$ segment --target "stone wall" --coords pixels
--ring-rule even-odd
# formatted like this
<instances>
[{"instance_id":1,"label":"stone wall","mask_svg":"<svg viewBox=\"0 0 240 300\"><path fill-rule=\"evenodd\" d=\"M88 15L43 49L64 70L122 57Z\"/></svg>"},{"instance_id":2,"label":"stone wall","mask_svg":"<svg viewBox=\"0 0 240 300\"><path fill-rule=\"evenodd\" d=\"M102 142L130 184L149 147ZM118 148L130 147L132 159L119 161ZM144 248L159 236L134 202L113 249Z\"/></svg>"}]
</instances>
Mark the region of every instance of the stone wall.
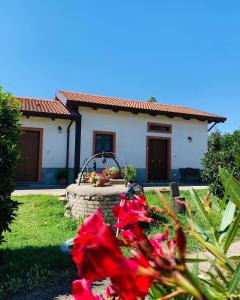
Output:
<instances>
[{"instance_id":1,"label":"stone wall","mask_svg":"<svg viewBox=\"0 0 240 300\"><path fill-rule=\"evenodd\" d=\"M83 184L79 186L78 184L73 184L67 187L66 194L66 201L67 199L65 216L73 217L78 219L85 218L90 214L96 212L99 207L103 214L105 222L110 223L115 223L115 222L112 210L114 206L118 205L120 202L120 194L127 191L127 188L123 185L114 185L102 187L93 187L88 184Z\"/></svg>"}]
</instances>

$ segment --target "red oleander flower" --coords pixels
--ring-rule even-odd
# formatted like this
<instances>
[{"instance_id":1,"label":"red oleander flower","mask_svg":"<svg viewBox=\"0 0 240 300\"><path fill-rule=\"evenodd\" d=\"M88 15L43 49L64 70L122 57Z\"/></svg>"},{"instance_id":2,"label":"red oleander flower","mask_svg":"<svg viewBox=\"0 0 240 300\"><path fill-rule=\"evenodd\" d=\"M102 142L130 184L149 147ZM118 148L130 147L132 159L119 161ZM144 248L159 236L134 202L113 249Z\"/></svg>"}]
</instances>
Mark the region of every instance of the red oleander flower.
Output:
<instances>
[{"instance_id":1,"label":"red oleander flower","mask_svg":"<svg viewBox=\"0 0 240 300\"><path fill-rule=\"evenodd\" d=\"M150 266L148 261L143 256L135 254L134 258L127 260L131 270L132 269L136 268L138 272L131 273L127 272L123 272L118 275L111 278L112 286L112 290L116 292L121 300L134 300L138 298L144 298L148 293L149 289L152 284L152 277L145 275L140 275L138 270L140 267L147 268Z\"/></svg>"},{"instance_id":2,"label":"red oleander flower","mask_svg":"<svg viewBox=\"0 0 240 300\"><path fill-rule=\"evenodd\" d=\"M127 225L134 224L140 222L150 222L153 220L152 219L148 217L148 215L147 204L146 199L143 194L139 196L136 196L136 199L131 200L127 200L125 195L121 193L121 202L119 206L115 206L113 210L114 215L118 220L118 221L115 225L116 228L123 228L127 226Z\"/></svg>"},{"instance_id":3,"label":"red oleander flower","mask_svg":"<svg viewBox=\"0 0 240 300\"><path fill-rule=\"evenodd\" d=\"M125 258L122 254L119 248L117 240L109 226L103 223L103 217L99 209L97 214L93 214L88 217L82 225L78 232L78 236L74 241L74 245L71 252L73 260L76 264L78 269L78 274L80 278L84 278L91 281L99 280L119 274L120 270L129 269Z\"/></svg>"},{"instance_id":4,"label":"red oleander flower","mask_svg":"<svg viewBox=\"0 0 240 300\"><path fill-rule=\"evenodd\" d=\"M176 242L174 239L170 240L168 240L169 235L168 231L166 231L162 234L157 234L155 235L155 239L149 238L148 239L154 250L153 249L153 254L155 258L157 257L172 258L174 257L174 253L176 246ZM165 240L166 242L166 247L164 244Z\"/></svg>"},{"instance_id":5,"label":"red oleander flower","mask_svg":"<svg viewBox=\"0 0 240 300\"><path fill-rule=\"evenodd\" d=\"M72 285L73 286L73 290L72 294L75 300L103 300L105 299L101 296L94 296L91 291L91 289L90 282L85 279L81 279L83 280L75 280Z\"/></svg>"}]
</instances>

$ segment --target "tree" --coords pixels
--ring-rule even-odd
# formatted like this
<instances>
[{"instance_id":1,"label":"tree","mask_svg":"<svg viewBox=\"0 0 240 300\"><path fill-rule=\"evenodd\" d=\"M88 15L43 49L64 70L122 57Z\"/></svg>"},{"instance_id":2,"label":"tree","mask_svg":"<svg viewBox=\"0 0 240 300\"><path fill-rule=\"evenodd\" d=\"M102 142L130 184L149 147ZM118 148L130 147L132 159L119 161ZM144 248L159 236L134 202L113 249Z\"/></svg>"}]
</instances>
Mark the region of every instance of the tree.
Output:
<instances>
[{"instance_id":1,"label":"tree","mask_svg":"<svg viewBox=\"0 0 240 300\"><path fill-rule=\"evenodd\" d=\"M20 203L11 199L11 193L13 192L15 185L15 179L16 167L18 162L19 156L19 152L17 148L17 144L20 133L20 123L19 123L21 114L20 111L20 104L10 93L6 93L2 92L2 88L0 86L0 244L4 241L3 237L4 231L11 231L9 226L16 216L16 212Z\"/></svg>"},{"instance_id":2,"label":"tree","mask_svg":"<svg viewBox=\"0 0 240 300\"><path fill-rule=\"evenodd\" d=\"M202 174L203 178L209 183L209 188L212 193L220 198L222 198L224 194L224 190L223 186L219 177L219 167L223 167L233 174L236 179L240 181L240 166L239 162L238 157L240 157L240 129L232 133L227 133L222 135L219 131L213 132L209 137L208 148L208 152L204 155L203 162L204 170Z\"/></svg>"},{"instance_id":3,"label":"tree","mask_svg":"<svg viewBox=\"0 0 240 300\"><path fill-rule=\"evenodd\" d=\"M148 98L147 102L157 102L157 101L156 97L152 96Z\"/></svg>"}]
</instances>

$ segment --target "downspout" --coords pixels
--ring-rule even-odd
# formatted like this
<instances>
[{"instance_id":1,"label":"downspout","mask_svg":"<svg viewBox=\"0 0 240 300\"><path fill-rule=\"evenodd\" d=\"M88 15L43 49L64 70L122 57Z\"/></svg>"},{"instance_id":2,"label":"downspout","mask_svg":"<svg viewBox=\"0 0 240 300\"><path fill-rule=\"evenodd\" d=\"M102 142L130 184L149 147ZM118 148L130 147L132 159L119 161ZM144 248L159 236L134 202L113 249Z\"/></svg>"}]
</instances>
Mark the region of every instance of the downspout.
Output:
<instances>
[{"instance_id":1,"label":"downspout","mask_svg":"<svg viewBox=\"0 0 240 300\"><path fill-rule=\"evenodd\" d=\"M208 129L208 133L209 132L216 126L218 122L216 122Z\"/></svg>"},{"instance_id":2,"label":"downspout","mask_svg":"<svg viewBox=\"0 0 240 300\"><path fill-rule=\"evenodd\" d=\"M69 180L69 172L68 174L69 168L69 146L70 132L70 128L73 122L73 121L72 119L67 128L67 142L66 157L66 173L67 177L66 180L68 186Z\"/></svg>"},{"instance_id":3,"label":"downspout","mask_svg":"<svg viewBox=\"0 0 240 300\"><path fill-rule=\"evenodd\" d=\"M80 113L78 113L79 115L77 119L75 119L76 128L75 131L75 147L74 164L74 179L76 180L80 171L80 157L81 139L81 123L82 117Z\"/></svg>"}]
</instances>

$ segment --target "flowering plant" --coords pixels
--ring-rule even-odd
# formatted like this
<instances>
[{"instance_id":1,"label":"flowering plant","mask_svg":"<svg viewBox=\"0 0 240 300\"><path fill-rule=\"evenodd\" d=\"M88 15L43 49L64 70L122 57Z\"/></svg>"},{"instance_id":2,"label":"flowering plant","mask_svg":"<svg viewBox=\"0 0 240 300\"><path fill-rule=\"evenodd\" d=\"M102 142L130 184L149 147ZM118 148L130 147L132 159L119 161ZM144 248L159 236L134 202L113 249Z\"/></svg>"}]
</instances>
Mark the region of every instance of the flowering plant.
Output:
<instances>
[{"instance_id":1,"label":"flowering plant","mask_svg":"<svg viewBox=\"0 0 240 300\"><path fill-rule=\"evenodd\" d=\"M89 183L90 178L91 174L90 172L84 172L83 175L83 182L85 183Z\"/></svg>"},{"instance_id":2,"label":"flowering plant","mask_svg":"<svg viewBox=\"0 0 240 300\"><path fill-rule=\"evenodd\" d=\"M111 283L106 290L106 294L109 299L121 299L132 300L145 297L153 286L157 290L159 282L168 287L180 286L174 293L179 294L188 292L199 299L207 299L192 278L186 267L185 260L185 252L186 244L183 230L175 219L176 237L170 240L168 230L162 234L158 234L153 238L147 238L138 222L156 222L149 215L149 209L144 194L132 200L127 200L124 194L120 196L122 200L120 205L114 208L114 214L118 221L114 226L120 230L120 236L116 237L110 227L103 222L102 214L100 210L95 214L90 215L85 221L79 230L77 238L74 241L74 246L72 250L72 257L78 269L78 276L83 279L73 282L73 295L77 300L90 299L105 299L100 296L94 296L90 290L90 286L92 282L106 278L110 279ZM131 253L131 257L125 257L121 251L121 247L127 247Z\"/></svg>"},{"instance_id":3,"label":"flowering plant","mask_svg":"<svg viewBox=\"0 0 240 300\"><path fill-rule=\"evenodd\" d=\"M104 186L105 184L109 182L109 179L107 175L103 173L99 173L93 172L90 174L89 181L90 183L95 186Z\"/></svg>"},{"instance_id":4,"label":"flowering plant","mask_svg":"<svg viewBox=\"0 0 240 300\"><path fill-rule=\"evenodd\" d=\"M220 299L224 300L240 299L239 291L237 288L240 282L240 263L239 256L229 257L227 251L236 236L240 223L240 203L239 199L240 185L226 170L220 169L220 177L226 189L226 196L219 211L222 215L221 224L214 224L210 218L211 203L210 194L206 195L205 199L200 199L196 192L193 192L198 210L202 217L209 226L210 236L208 231L203 232L194 220L188 207L187 208L189 224L181 224L172 208L160 192L158 195L165 209L154 207L149 207L143 194L127 201L125 194L121 194L121 203L113 209L114 214L118 221L115 226L119 232L118 237L114 234L110 226L104 223L101 211L91 215L86 219L80 228L72 249L72 257L77 267L80 280L73 281L73 295L76 300L104 300L103 296L94 296L91 290L91 284L95 281L109 278L110 284L106 289L106 299L122 300L149 299L191 299L208 300ZM141 227L141 222L156 223L151 217L152 213L166 214L171 220L171 224L158 223L167 228L164 232L148 238ZM205 250L205 258L186 258L186 233L197 241ZM208 262L208 271L199 274L198 264L202 262ZM175 230L175 237L170 237L167 229L171 225ZM128 251L128 256L124 255L122 251L125 247ZM194 267L189 268L188 262L195 263ZM211 252L211 256L206 255Z\"/></svg>"}]
</instances>

